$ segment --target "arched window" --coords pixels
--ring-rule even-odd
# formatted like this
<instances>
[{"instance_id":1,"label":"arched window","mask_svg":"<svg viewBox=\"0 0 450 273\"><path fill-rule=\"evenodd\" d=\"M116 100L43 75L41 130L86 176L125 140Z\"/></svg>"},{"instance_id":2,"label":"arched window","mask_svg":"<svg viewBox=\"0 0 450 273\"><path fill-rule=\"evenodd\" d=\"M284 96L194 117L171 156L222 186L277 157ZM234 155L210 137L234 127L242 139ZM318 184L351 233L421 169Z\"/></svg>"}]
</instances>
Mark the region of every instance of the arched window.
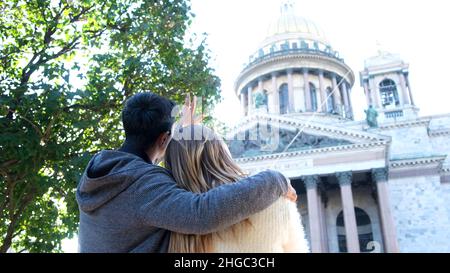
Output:
<instances>
[{"instance_id":1,"label":"arched window","mask_svg":"<svg viewBox=\"0 0 450 273\"><path fill-rule=\"evenodd\" d=\"M400 103L396 85L394 81L390 79L384 79L379 85L381 99L383 107L390 106L398 106Z\"/></svg>"},{"instance_id":2,"label":"arched window","mask_svg":"<svg viewBox=\"0 0 450 273\"><path fill-rule=\"evenodd\" d=\"M311 83L309 83L310 92L311 100L311 106L313 111L317 111L318 107L317 97L317 93L315 85Z\"/></svg>"},{"instance_id":3,"label":"arched window","mask_svg":"<svg viewBox=\"0 0 450 273\"><path fill-rule=\"evenodd\" d=\"M327 112L330 113L334 113L335 111L335 101L334 97L332 93L332 90L329 86L326 90L327 98Z\"/></svg>"},{"instance_id":4,"label":"arched window","mask_svg":"<svg viewBox=\"0 0 450 273\"><path fill-rule=\"evenodd\" d=\"M355 206L355 212L358 234L359 241L360 247L360 252L370 252L373 250L368 247L369 243L373 241L373 234L371 225L371 221L369 215L363 210ZM344 222L343 210L338 214L336 222L339 250L339 252L347 252L346 237Z\"/></svg>"},{"instance_id":5,"label":"arched window","mask_svg":"<svg viewBox=\"0 0 450 273\"><path fill-rule=\"evenodd\" d=\"M283 84L280 86L279 93L280 112L280 114L286 114L288 111L288 86L287 84Z\"/></svg>"}]
</instances>

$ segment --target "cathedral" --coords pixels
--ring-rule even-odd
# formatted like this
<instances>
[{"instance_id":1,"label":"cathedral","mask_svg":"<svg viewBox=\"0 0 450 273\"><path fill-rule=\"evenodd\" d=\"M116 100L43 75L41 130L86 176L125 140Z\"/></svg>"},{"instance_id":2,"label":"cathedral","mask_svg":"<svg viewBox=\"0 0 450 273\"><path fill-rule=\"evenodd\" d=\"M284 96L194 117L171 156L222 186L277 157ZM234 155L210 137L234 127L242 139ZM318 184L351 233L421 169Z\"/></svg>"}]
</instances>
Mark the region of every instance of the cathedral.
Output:
<instances>
[{"instance_id":1,"label":"cathedral","mask_svg":"<svg viewBox=\"0 0 450 273\"><path fill-rule=\"evenodd\" d=\"M241 167L252 174L266 169L276 169L290 179L298 194L298 206L311 251L316 253L361 252L450 252L450 114L419 116L419 101L414 101L414 92L426 92L422 90L416 90L410 85L409 64L395 54L381 51L377 55L364 61L364 67L357 77L329 42L320 27L310 20L296 15L291 4L283 4L279 17L268 26L267 36L248 61L236 80L235 91L245 117L227 135L231 153ZM366 120L355 120L351 99L352 87L359 83L365 92L354 96L366 96Z\"/></svg>"}]
</instances>

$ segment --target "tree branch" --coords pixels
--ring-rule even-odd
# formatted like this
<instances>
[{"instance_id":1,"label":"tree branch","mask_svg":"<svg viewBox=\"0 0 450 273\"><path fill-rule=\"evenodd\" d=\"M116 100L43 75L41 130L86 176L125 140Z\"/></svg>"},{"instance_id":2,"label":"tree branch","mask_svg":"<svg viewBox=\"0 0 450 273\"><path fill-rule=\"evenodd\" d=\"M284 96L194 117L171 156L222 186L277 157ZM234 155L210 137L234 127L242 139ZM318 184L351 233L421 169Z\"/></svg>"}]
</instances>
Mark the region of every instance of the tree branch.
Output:
<instances>
[{"instance_id":1,"label":"tree branch","mask_svg":"<svg viewBox=\"0 0 450 273\"><path fill-rule=\"evenodd\" d=\"M28 82L31 76L42 64L46 63L51 60L55 59L73 50L79 44L79 40L82 36L76 36L71 42L67 44L58 52L50 56L43 57L43 53L44 54L46 48L43 49L39 52L34 54L34 55L30 61L27 65L22 71L21 84L22 88ZM36 63L33 63L36 58L39 58Z\"/></svg>"},{"instance_id":2,"label":"tree branch","mask_svg":"<svg viewBox=\"0 0 450 273\"><path fill-rule=\"evenodd\" d=\"M34 198L35 196L36 190L34 186L25 196L22 200L22 202L16 212L12 215L11 214L9 219L10 221L6 234L6 235L3 240L2 244L0 248L0 253L6 253L11 246L13 238L14 238L15 230L16 226L19 221L24 209L29 205Z\"/></svg>"},{"instance_id":3,"label":"tree branch","mask_svg":"<svg viewBox=\"0 0 450 273\"><path fill-rule=\"evenodd\" d=\"M98 37L102 35L106 30L107 29L102 29L100 30L86 30L86 33L89 33L94 34L88 38L90 39L93 39Z\"/></svg>"},{"instance_id":4,"label":"tree branch","mask_svg":"<svg viewBox=\"0 0 450 273\"><path fill-rule=\"evenodd\" d=\"M36 66L38 64L34 64L34 62L39 56L39 60L41 60L42 55L48 47L48 46L52 40L53 33L54 34L57 30L57 26L62 14L69 6L63 6L56 16L51 20L53 24L53 27L50 27L46 29L43 39L43 47L40 51L36 52L34 52L33 56L31 59L22 71L21 84L22 85L26 84L28 81L31 75L37 68L37 67L31 71L26 71L32 67Z\"/></svg>"},{"instance_id":5,"label":"tree branch","mask_svg":"<svg viewBox=\"0 0 450 273\"><path fill-rule=\"evenodd\" d=\"M5 195L5 199L3 203L0 208L0 219L4 219L4 215L5 215L4 211L8 205L9 204L9 200Z\"/></svg>"},{"instance_id":6,"label":"tree branch","mask_svg":"<svg viewBox=\"0 0 450 273\"><path fill-rule=\"evenodd\" d=\"M17 237L17 236L24 230L20 229L13 234L13 238Z\"/></svg>"},{"instance_id":7,"label":"tree branch","mask_svg":"<svg viewBox=\"0 0 450 273\"><path fill-rule=\"evenodd\" d=\"M13 159L11 160L9 160L1 163L0 165L0 169L4 169L19 162L19 160Z\"/></svg>"},{"instance_id":8,"label":"tree branch","mask_svg":"<svg viewBox=\"0 0 450 273\"><path fill-rule=\"evenodd\" d=\"M31 124L34 129L41 139L43 135L41 129L33 122L27 118L19 114L17 114L17 117L22 119L29 123L30 124Z\"/></svg>"},{"instance_id":9,"label":"tree branch","mask_svg":"<svg viewBox=\"0 0 450 273\"><path fill-rule=\"evenodd\" d=\"M44 133L43 133L41 141L45 143L49 138L50 136L52 127L55 122L55 121L58 117L59 114L53 116L48 125Z\"/></svg>"},{"instance_id":10,"label":"tree branch","mask_svg":"<svg viewBox=\"0 0 450 273\"><path fill-rule=\"evenodd\" d=\"M56 15L51 21L53 23L53 27L52 28L48 28L44 36L44 45L47 45L52 41L51 36L56 32L58 23L59 23L59 19L60 19L63 13L69 6L68 5L64 5ZM62 0L60 3L61 4ZM45 15L44 18L46 17Z\"/></svg>"},{"instance_id":11,"label":"tree branch","mask_svg":"<svg viewBox=\"0 0 450 273\"><path fill-rule=\"evenodd\" d=\"M79 13L71 18L70 23L73 23L79 20L81 17L82 16L92 9L95 5L96 4L94 4L89 7L84 8L83 6L82 11L81 9L80 13Z\"/></svg>"},{"instance_id":12,"label":"tree branch","mask_svg":"<svg viewBox=\"0 0 450 273\"><path fill-rule=\"evenodd\" d=\"M82 37L80 36L76 36L71 42L67 44L58 52L50 56L46 56L45 58L40 58L36 64L35 65L36 67L37 68L32 71L33 73L40 65L45 63L49 61L57 58L69 52L74 49L79 43L79 39Z\"/></svg>"}]
</instances>

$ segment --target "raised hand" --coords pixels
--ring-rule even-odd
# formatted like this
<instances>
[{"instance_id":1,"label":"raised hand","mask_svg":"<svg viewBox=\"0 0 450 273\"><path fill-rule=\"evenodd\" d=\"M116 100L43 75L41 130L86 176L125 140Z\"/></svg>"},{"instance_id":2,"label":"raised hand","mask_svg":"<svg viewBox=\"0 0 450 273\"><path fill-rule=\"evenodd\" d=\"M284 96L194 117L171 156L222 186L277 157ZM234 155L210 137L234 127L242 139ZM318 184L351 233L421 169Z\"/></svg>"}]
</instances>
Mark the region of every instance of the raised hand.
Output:
<instances>
[{"instance_id":1,"label":"raised hand","mask_svg":"<svg viewBox=\"0 0 450 273\"><path fill-rule=\"evenodd\" d=\"M179 123L180 123L182 127L184 127L201 123L203 119L203 112L201 115L197 115L195 112L197 104L197 98L193 97L191 101L191 96L192 95L188 94L185 99L185 102L182 109L181 116Z\"/></svg>"}]
</instances>

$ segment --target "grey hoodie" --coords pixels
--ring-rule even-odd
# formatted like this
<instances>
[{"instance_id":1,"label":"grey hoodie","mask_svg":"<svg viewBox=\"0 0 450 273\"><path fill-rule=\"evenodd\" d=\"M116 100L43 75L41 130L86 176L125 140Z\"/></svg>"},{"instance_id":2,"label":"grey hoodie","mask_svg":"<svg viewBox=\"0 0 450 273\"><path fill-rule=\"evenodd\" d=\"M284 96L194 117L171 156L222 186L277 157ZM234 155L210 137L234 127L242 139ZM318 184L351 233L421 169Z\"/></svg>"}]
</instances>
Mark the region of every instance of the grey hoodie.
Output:
<instances>
[{"instance_id":1,"label":"grey hoodie","mask_svg":"<svg viewBox=\"0 0 450 273\"><path fill-rule=\"evenodd\" d=\"M170 234L169 230L187 234L207 234L220 230L245 219L251 215L268 207L282 195L286 193L288 188L286 179L280 173L272 171L266 171L238 182L215 188L206 193L197 194L178 188L170 172L163 168L148 163L138 156L128 153L108 150L99 152L90 161L78 185L76 196L80 211L79 237L79 252L167 252Z\"/></svg>"}]
</instances>

